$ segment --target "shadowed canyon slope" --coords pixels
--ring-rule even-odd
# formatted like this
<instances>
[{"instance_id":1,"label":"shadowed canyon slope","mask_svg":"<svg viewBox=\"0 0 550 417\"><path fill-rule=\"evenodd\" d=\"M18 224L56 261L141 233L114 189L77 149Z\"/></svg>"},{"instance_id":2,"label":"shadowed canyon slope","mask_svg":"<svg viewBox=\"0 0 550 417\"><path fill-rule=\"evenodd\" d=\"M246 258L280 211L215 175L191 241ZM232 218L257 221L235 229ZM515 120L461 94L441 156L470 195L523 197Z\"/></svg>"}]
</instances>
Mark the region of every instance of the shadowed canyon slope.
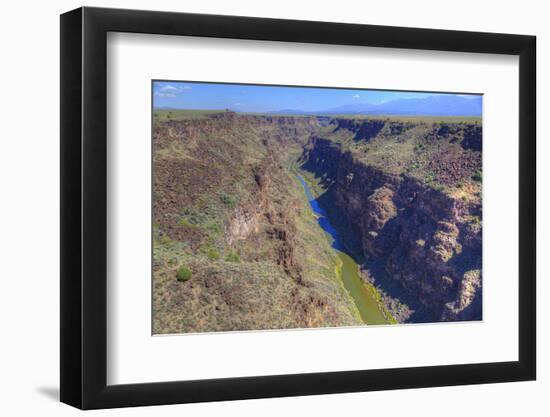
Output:
<instances>
[{"instance_id":1,"label":"shadowed canyon slope","mask_svg":"<svg viewBox=\"0 0 550 417\"><path fill-rule=\"evenodd\" d=\"M377 292L380 307L401 322L469 320L481 318L481 126L472 121L446 121L251 115L222 112L204 116L177 119L155 116L153 130L153 194L154 242L153 287L154 333L168 333L364 325L355 302L337 273L339 264L333 248L320 229L295 174L300 171L317 191L317 201L327 212L349 252L360 264L365 285ZM189 271L189 276L179 280L182 268Z\"/></svg>"}]
</instances>

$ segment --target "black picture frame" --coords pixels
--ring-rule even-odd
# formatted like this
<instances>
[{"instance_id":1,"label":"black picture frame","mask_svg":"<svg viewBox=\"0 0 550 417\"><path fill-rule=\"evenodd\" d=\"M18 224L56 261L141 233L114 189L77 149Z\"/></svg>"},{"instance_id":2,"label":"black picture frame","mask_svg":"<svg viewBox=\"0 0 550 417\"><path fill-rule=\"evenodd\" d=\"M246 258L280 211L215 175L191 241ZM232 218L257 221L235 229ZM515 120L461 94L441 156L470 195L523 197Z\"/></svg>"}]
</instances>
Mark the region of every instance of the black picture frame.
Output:
<instances>
[{"instance_id":1,"label":"black picture frame","mask_svg":"<svg viewBox=\"0 0 550 417\"><path fill-rule=\"evenodd\" d=\"M290 396L534 380L536 376L536 118L536 38L532 36L288 20L96 8L85 7L63 14L61 18L61 339L61 401L82 409L89 409ZM119 32L278 41L515 55L519 57L519 316L519 360L507 362L264 376L107 386L107 180L106 41L108 32Z\"/></svg>"}]
</instances>

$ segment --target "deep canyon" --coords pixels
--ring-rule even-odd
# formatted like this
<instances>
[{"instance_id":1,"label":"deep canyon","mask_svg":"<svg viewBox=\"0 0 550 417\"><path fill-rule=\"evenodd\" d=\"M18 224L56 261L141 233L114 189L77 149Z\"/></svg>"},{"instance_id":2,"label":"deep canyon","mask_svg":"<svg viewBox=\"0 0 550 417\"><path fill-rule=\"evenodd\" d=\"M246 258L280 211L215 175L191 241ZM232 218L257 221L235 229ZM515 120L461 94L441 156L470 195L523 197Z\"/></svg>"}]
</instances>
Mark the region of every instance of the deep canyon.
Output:
<instances>
[{"instance_id":1,"label":"deep canyon","mask_svg":"<svg viewBox=\"0 0 550 417\"><path fill-rule=\"evenodd\" d=\"M347 326L377 324L480 320L482 316L482 165L482 121L465 119L248 115L225 112L182 117L155 113L153 129L153 223L154 241L153 278L153 332L166 333ZM189 269L189 278L184 281L176 278L181 268ZM320 221L327 221L334 230L332 240ZM353 280L342 278L343 262ZM363 301L374 311L370 323Z\"/></svg>"}]
</instances>

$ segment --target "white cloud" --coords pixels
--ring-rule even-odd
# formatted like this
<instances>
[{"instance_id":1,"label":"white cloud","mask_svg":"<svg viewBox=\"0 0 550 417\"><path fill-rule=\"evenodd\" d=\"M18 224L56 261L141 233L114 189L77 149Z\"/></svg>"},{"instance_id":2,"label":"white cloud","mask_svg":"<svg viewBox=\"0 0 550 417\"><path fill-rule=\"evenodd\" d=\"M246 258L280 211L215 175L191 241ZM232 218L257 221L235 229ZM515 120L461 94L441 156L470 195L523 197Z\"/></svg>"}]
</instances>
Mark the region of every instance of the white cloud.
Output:
<instances>
[{"instance_id":1,"label":"white cloud","mask_svg":"<svg viewBox=\"0 0 550 417\"><path fill-rule=\"evenodd\" d=\"M167 98L175 98L176 96L176 94L172 93L165 93L157 91L156 93L155 91L155 96Z\"/></svg>"},{"instance_id":2,"label":"white cloud","mask_svg":"<svg viewBox=\"0 0 550 417\"><path fill-rule=\"evenodd\" d=\"M359 94L355 94L351 96L353 97L352 98L356 99L360 98L360 95Z\"/></svg>"},{"instance_id":3,"label":"white cloud","mask_svg":"<svg viewBox=\"0 0 550 417\"><path fill-rule=\"evenodd\" d=\"M243 104L239 102L232 104L235 106L242 106Z\"/></svg>"},{"instance_id":4,"label":"white cloud","mask_svg":"<svg viewBox=\"0 0 550 417\"><path fill-rule=\"evenodd\" d=\"M188 90L193 89L189 86L176 86L169 84L165 85L164 85L158 89L155 93L156 96L160 97L173 98L184 91L184 90Z\"/></svg>"},{"instance_id":5,"label":"white cloud","mask_svg":"<svg viewBox=\"0 0 550 417\"><path fill-rule=\"evenodd\" d=\"M160 88L160 91L167 92L174 92L179 91L179 88L176 87L171 85L165 85Z\"/></svg>"}]
</instances>

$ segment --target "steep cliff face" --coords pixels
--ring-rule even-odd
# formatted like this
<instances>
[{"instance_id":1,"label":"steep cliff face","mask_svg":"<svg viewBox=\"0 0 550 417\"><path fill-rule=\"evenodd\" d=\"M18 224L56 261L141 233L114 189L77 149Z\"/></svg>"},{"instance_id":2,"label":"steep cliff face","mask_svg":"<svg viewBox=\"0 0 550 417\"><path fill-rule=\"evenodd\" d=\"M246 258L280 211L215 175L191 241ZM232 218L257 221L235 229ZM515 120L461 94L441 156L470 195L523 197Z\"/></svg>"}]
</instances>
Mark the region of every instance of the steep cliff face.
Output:
<instances>
[{"instance_id":1,"label":"steep cliff face","mask_svg":"<svg viewBox=\"0 0 550 417\"><path fill-rule=\"evenodd\" d=\"M375 257L382 260L386 273L429 309L437 320L469 320L481 318L481 207L479 202L453 197L442 191L430 187L415 178L385 172L381 169L356 160L351 152L343 151L341 145L315 136L304 152L305 168L320 177L328 192L321 199L341 222L343 233L351 248L357 250L367 258Z\"/></svg>"},{"instance_id":2,"label":"steep cliff face","mask_svg":"<svg viewBox=\"0 0 550 417\"><path fill-rule=\"evenodd\" d=\"M385 122L381 120L360 120L341 118L337 118L333 120L332 119L331 124L335 126L335 130L345 129L354 133L354 140L358 141L363 140L367 141L372 138L376 136L385 125Z\"/></svg>"},{"instance_id":3,"label":"steep cliff face","mask_svg":"<svg viewBox=\"0 0 550 417\"><path fill-rule=\"evenodd\" d=\"M255 197L250 203L237 205L230 214L226 224L225 237L229 245L233 245L238 240L246 240L263 233L266 238L273 244L274 250L266 255L268 256L299 284L307 286L302 276L302 268L296 257L295 250L296 225L292 214L297 208L297 202L284 197L284 189L289 186L287 176L282 170L281 162L274 152L269 151L267 155L252 171L256 183L251 191ZM280 196L274 200L273 195Z\"/></svg>"}]
</instances>

